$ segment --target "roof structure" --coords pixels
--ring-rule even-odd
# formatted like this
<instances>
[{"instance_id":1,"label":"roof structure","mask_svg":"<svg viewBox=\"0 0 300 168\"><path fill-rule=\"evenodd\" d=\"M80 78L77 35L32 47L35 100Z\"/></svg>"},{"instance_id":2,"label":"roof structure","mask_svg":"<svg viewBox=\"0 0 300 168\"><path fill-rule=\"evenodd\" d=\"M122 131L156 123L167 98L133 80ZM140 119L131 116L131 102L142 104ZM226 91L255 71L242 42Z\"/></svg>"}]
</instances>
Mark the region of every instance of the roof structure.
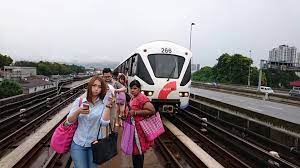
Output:
<instances>
[{"instance_id":1,"label":"roof structure","mask_svg":"<svg viewBox=\"0 0 300 168\"><path fill-rule=\"evenodd\" d=\"M300 87L300 80L296 81L290 82L290 85L293 86Z\"/></svg>"}]
</instances>

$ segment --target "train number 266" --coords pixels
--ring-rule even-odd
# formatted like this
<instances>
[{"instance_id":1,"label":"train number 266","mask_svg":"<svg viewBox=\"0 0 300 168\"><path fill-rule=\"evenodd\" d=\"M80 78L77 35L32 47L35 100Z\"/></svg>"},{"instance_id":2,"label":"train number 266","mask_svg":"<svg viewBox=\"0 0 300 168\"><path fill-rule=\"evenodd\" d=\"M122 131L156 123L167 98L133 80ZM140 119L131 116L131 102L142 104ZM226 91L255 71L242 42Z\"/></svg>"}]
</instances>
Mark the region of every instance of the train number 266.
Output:
<instances>
[{"instance_id":1,"label":"train number 266","mask_svg":"<svg viewBox=\"0 0 300 168\"><path fill-rule=\"evenodd\" d=\"M161 52L164 53L169 54L167 53L172 53L172 49L170 48L161 48Z\"/></svg>"}]
</instances>

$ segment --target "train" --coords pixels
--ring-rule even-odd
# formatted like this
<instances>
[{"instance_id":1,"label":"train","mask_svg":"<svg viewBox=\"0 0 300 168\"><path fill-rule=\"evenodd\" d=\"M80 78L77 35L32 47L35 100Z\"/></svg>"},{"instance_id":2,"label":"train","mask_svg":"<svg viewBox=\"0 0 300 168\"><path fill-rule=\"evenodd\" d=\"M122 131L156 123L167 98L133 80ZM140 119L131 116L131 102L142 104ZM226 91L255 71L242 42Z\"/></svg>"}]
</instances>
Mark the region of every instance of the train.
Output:
<instances>
[{"instance_id":1,"label":"train","mask_svg":"<svg viewBox=\"0 0 300 168\"><path fill-rule=\"evenodd\" d=\"M142 93L146 95L151 101L154 104L155 108L161 112L174 113L180 109L183 109L187 107L189 102L190 89L191 85L191 65L192 53L189 49L169 41L154 41L142 45L135 49L132 54L119 64L114 70L120 73L122 73L128 76L128 83L134 80L138 80L142 86Z\"/></svg>"}]
</instances>

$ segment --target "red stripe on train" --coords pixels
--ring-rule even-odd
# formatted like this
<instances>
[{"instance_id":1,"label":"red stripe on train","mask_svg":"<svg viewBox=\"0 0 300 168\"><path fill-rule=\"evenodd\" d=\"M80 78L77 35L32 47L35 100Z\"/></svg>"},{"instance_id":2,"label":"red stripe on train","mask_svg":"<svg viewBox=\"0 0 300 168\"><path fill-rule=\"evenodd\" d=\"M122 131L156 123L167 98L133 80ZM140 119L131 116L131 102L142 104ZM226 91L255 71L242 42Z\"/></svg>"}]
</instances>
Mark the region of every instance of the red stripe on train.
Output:
<instances>
[{"instance_id":1,"label":"red stripe on train","mask_svg":"<svg viewBox=\"0 0 300 168\"><path fill-rule=\"evenodd\" d=\"M159 93L158 98L161 99L167 99L168 96L170 92L174 91L175 89L176 91L176 81L172 81L172 82L167 83Z\"/></svg>"}]
</instances>

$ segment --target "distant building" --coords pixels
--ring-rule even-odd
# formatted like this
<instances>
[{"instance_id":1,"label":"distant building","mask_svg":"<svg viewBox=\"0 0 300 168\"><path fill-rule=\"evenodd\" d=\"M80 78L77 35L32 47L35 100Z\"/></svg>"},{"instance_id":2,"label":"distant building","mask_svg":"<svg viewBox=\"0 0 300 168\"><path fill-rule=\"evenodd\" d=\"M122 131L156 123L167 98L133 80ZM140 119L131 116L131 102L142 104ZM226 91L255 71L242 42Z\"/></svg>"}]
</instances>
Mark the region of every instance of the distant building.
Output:
<instances>
[{"instance_id":1,"label":"distant building","mask_svg":"<svg viewBox=\"0 0 300 168\"><path fill-rule=\"evenodd\" d=\"M287 45L281 45L277 48L273 48L270 52L269 50L269 60L270 62L274 62L287 63L289 67L290 66L295 66L297 63L296 54L297 48L295 47L290 47Z\"/></svg>"},{"instance_id":2,"label":"distant building","mask_svg":"<svg viewBox=\"0 0 300 168\"><path fill-rule=\"evenodd\" d=\"M299 67L300 65L300 53L298 53L297 56L297 61Z\"/></svg>"},{"instance_id":3,"label":"distant building","mask_svg":"<svg viewBox=\"0 0 300 168\"><path fill-rule=\"evenodd\" d=\"M197 64L197 68L196 69L197 71L200 70L200 64Z\"/></svg>"},{"instance_id":4,"label":"distant building","mask_svg":"<svg viewBox=\"0 0 300 168\"><path fill-rule=\"evenodd\" d=\"M4 80L4 73L5 75L4 70L3 72L0 68L0 82Z\"/></svg>"},{"instance_id":5,"label":"distant building","mask_svg":"<svg viewBox=\"0 0 300 168\"><path fill-rule=\"evenodd\" d=\"M23 89L23 93L26 94L28 94L44 90L56 87L56 84L54 82L50 82L49 79L49 77L41 75L37 75L35 76L25 77L24 79L20 81L20 83Z\"/></svg>"},{"instance_id":6,"label":"distant building","mask_svg":"<svg viewBox=\"0 0 300 168\"><path fill-rule=\"evenodd\" d=\"M24 67L8 66L4 66L4 79L19 81L25 78L26 77L28 77L32 75L36 75L37 74L36 67Z\"/></svg>"},{"instance_id":7,"label":"distant building","mask_svg":"<svg viewBox=\"0 0 300 168\"><path fill-rule=\"evenodd\" d=\"M102 75L102 69L100 68L95 68L95 73L99 75Z\"/></svg>"},{"instance_id":8,"label":"distant building","mask_svg":"<svg viewBox=\"0 0 300 168\"><path fill-rule=\"evenodd\" d=\"M24 77L23 81L24 79L25 81L28 80L37 80L50 81L50 80L48 76L40 75L31 75L33 76Z\"/></svg>"},{"instance_id":9,"label":"distant building","mask_svg":"<svg viewBox=\"0 0 300 168\"><path fill-rule=\"evenodd\" d=\"M191 70L192 72L196 71L196 67L197 69L196 64L191 64Z\"/></svg>"}]
</instances>

